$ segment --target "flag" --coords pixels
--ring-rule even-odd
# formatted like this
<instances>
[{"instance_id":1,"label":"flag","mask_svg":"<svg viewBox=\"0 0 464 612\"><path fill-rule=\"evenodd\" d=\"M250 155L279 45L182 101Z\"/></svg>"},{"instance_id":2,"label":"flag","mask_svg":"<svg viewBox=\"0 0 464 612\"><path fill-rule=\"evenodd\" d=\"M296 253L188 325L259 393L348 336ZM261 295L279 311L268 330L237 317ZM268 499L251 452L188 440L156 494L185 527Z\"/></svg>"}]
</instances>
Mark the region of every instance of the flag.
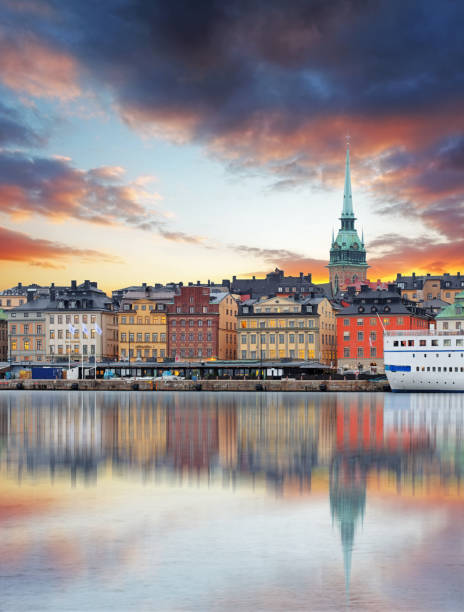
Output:
<instances>
[{"instance_id":1,"label":"flag","mask_svg":"<svg viewBox=\"0 0 464 612\"><path fill-rule=\"evenodd\" d=\"M100 335L102 335L102 330L96 322L95 324L95 331Z\"/></svg>"},{"instance_id":2,"label":"flag","mask_svg":"<svg viewBox=\"0 0 464 612\"><path fill-rule=\"evenodd\" d=\"M373 347L373 343L372 338L373 337L369 336L369 344L371 348Z\"/></svg>"},{"instance_id":3,"label":"flag","mask_svg":"<svg viewBox=\"0 0 464 612\"><path fill-rule=\"evenodd\" d=\"M83 324L82 326L82 330L85 335L88 336L89 336L89 332L87 327L86 324Z\"/></svg>"},{"instance_id":4,"label":"flag","mask_svg":"<svg viewBox=\"0 0 464 612\"><path fill-rule=\"evenodd\" d=\"M73 334L74 336L75 331L75 327L70 323L68 325L69 330L72 336Z\"/></svg>"},{"instance_id":5,"label":"flag","mask_svg":"<svg viewBox=\"0 0 464 612\"><path fill-rule=\"evenodd\" d=\"M179 362L180 360L180 358L176 352L175 361L175 362Z\"/></svg>"}]
</instances>

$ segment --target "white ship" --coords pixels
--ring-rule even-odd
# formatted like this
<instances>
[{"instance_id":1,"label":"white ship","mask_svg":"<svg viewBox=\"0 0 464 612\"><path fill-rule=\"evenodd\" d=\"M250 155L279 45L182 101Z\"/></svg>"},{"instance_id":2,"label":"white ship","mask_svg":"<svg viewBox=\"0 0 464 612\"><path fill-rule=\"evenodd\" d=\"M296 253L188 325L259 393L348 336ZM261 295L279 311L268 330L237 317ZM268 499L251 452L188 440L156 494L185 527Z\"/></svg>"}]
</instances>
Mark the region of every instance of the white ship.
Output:
<instances>
[{"instance_id":1,"label":"white ship","mask_svg":"<svg viewBox=\"0 0 464 612\"><path fill-rule=\"evenodd\" d=\"M392 391L464 391L464 331L439 331L431 330L418 330L384 331L384 354L385 372Z\"/></svg>"}]
</instances>

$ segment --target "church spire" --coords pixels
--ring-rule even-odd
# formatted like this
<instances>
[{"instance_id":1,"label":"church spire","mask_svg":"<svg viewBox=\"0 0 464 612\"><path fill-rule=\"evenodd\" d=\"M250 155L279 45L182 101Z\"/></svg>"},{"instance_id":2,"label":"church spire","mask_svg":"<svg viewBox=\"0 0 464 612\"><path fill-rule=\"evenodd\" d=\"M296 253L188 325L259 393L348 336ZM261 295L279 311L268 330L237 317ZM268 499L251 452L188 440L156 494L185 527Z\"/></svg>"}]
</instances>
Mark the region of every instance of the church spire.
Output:
<instances>
[{"instance_id":1,"label":"church spire","mask_svg":"<svg viewBox=\"0 0 464 612\"><path fill-rule=\"evenodd\" d=\"M350 167L350 154L349 143L347 142L346 158L345 173L345 181L343 202L343 206L342 217L354 218L354 214L352 200L351 182Z\"/></svg>"}]
</instances>

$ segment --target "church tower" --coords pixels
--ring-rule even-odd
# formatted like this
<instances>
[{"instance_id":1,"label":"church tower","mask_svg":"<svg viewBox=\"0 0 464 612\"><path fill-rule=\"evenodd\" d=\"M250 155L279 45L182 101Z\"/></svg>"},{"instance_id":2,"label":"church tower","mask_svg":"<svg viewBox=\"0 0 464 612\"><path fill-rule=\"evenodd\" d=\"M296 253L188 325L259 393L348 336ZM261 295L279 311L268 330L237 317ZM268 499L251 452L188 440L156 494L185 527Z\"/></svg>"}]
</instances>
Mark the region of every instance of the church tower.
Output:
<instances>
[{"instance_id":1,"label":"church tower","mask_svg":"<svg viewBox=\"0 0 464 612\"><path fill-rule=\"evenodd\" d=\"M330 253L330 262L328 266L331 286L334 293L357 281L365 281L368 265L366 261L366 253L364 245L364 237L359 238L355 225L356 220L353 209L351 186L349 144L347 144L345 176L345 182L342 213L340 218L341 226L335 240L333 235Z\"/></svg>"}]
</instances>

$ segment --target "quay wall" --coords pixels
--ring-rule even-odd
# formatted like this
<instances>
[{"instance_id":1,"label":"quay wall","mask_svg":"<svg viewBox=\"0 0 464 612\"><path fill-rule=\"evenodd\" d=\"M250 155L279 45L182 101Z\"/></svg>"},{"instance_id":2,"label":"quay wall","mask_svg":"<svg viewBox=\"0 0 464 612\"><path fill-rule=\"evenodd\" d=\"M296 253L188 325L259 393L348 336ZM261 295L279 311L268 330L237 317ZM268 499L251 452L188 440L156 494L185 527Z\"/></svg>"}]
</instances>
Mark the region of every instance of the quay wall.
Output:
<instances>
[{"instance_id":1,"label":"quay wall","mask_svg":"<svg viewBox=\"0 0 464 612\"><path fill-rule=\"evenodd\" d=\"M273 380L183 380L159 381L120 379L106 380L49 380L17 379L15 380L0 380L0 390L63 390L134 391L229 391L233 392L244 391L266 391L285 392L306 391L310 392L322 391L382 392L391 390L387 381L351 380L295 380L291 379Z\"/></svg>"}]
</instances>

